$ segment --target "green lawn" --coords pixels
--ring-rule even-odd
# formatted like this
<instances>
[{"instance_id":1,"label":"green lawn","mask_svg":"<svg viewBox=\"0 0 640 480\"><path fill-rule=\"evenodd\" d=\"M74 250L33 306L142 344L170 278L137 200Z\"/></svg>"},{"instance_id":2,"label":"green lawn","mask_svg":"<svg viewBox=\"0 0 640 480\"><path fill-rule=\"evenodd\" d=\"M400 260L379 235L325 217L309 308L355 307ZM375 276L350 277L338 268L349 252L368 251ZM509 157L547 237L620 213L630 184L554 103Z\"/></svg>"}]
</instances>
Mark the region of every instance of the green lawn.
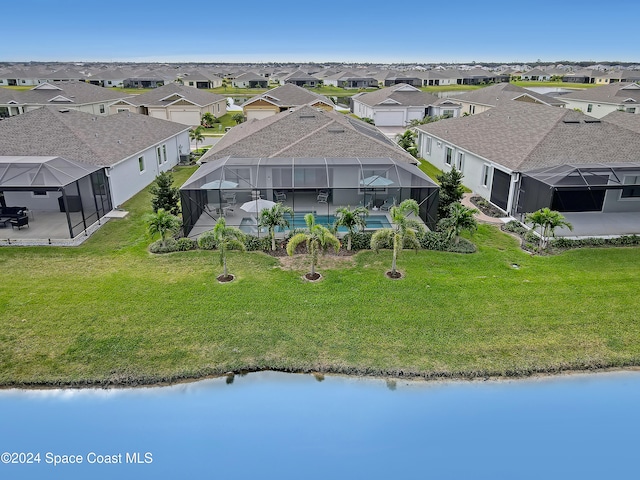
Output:
<instances>
[{"instance_id":1,"label":"green lawn","mask_svg":"<svg viewBox=\"0 0 640 480\"><path fill-rule=\"evenodd\" d=\"M363 374L474 375L496 374L511 375L576 368L640 364L640 327L634 300L640 287L640 248L609 248L574 250L555 256L532 256L519 249L516 239L484 224L473 237L479 252L469 255L426 251L401 253L398 268L407 275L401 280L388 280L383 273L391 264L391 252L362 252L353 257L325 257L319 269L325 278L317 284L301 281L304 264L281 268L279 260L261 253L230 253L229 268L238 280L222 285L214 279L221 271L215 251L196 251L157 256L147 253L148 239L141 216L149 210L149 195L145 191L123 206L131 213L126 219L110 221L83 245L75 248L0 248L0 385L151 382L250 369L315 370ZM181 169L174 175L180 184L195 170L191 167Z\"/></svg>"},{"instance_id":2,"label":"green lawn","mask_svg":"<svg viewBox=\"0 0 640 480\"><path fill-rule=\"evenodd\" d=\"M205 136L210 135L214 135L225 134L225 127L233 127L237 125L235 121L231 117L236 113L243 113L239 112L232 111L220 117L219 116L220 123L215 124L213 128L205 128L203 132Z\"/></svg>"}]
</instances>

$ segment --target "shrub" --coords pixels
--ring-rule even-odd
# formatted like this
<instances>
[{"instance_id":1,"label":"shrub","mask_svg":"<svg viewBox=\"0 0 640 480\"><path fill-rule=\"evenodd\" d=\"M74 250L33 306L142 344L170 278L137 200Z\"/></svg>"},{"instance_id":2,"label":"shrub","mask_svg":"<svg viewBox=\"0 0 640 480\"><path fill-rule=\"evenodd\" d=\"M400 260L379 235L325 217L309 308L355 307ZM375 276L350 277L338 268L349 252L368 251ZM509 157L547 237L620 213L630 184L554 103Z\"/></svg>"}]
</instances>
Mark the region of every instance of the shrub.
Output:
<instances>
[{"instance_id":1,"label":"shrub","mask_svg":"<svg viewBox=\"0 0 640 480\"><path fill-rule=\"evenodd\" d=\"M187 251L195 249L197 247L197 243L195 240L185 237L181 238L176 241L176 247L177 251Z\"/></svg>"},{"instance_id":2,"label":"shrub","mask_svg":"<svg viewBox=\"0 0 640 480\"><path fill-rule=\"evenodd\" d=\"M216 248L216 242L212 231L207 231L201 235L198 239L198 245L200 249L207 250L212 250Z\"/></svg>"},{"instance_id":3,"label":"shrub","mask_svg":"<svg viewBox=\"0 0 640 480\"><path fill-rule=\"evenodd\" d=\"M177 241L171 237L166 240L166 244L163 247L162 240L156 241L149 246L149 250L151 253L158 254L169 253L178 251L177 245Z\"/></svg>"},{"instance_id":4,"label":"shrub","mask_svg":"<svg viewBox=\"0 0 640 480\"><path fill-rule=\"evenodd\" d=\"M255 236L251 235L247 235L244 243L247 251L266 251L271 249L271 241L268 236L260 237Z\"/></svg>"},{"instance_id":5,"label":"shrub","mask_svg":"<svg viewBox=\"0 0 640 480\"><path fill-rule=\"evenodd\" d=\"M554 239L551 243L552 247L560 249L564 249L586 247L613 246L633 246L640 245L640 236L634 235L629 235L613 238L593 238L595 237L580 239L569 239L562 237Z\"/></svg>"},{"instance_id":6,"label":"shrub","mask_svg":"<svg viewBox=\"0 0 640 480\"><path fill-rule=\"evenodd\" d=\"M365 250L370 248L372 232L369 231L365 232L357 232L353 235L351 240L352 244L351 243L352 250ZM346 239L348 235L344 237Z\"/></svg>"},{"instance_id":7,"label":"shrub","mask_svg":"<svg viewBox=\"0 0 640 480\"><path fill-rule=\"evenodd\" d=\"M526 234L529 230L518 221L514 220L512 220L503 225L502 229L505 231L515 233L522 236Z\"/></svg>"}]
</instances>

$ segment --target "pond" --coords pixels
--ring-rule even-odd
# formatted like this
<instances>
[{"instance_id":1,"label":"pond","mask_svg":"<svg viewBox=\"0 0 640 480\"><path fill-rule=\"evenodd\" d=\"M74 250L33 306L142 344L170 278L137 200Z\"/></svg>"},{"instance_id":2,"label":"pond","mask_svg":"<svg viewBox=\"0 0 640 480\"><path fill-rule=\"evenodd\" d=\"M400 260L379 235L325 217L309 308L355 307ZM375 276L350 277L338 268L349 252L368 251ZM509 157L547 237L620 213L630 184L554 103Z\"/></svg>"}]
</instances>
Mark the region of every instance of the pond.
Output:
<instances>
[{"instance_id":1,"label":"pond","mask_svg":"<svg viewBox=\"0 0 640 480\"><path fill-rule=\"evenodd\" d=\"M298 479L360 478L473 479L638 478L637 460L640 393L640 372L619 372L511 381L446 382L392 381L266 372L164 387L115 390L0 390L0 412L2 422L0 478L123 479L145 478Z\"/></svg>"}]
</instances>

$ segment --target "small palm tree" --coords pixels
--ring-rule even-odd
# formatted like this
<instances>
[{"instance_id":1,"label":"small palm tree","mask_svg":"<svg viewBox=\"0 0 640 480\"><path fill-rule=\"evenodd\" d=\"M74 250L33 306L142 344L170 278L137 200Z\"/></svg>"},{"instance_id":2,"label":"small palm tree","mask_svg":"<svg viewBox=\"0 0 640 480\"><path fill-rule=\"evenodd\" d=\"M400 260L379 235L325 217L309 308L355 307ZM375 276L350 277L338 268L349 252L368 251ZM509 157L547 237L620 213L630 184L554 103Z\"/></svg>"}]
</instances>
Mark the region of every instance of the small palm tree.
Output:
<instances>
[{"instance_id":1,"label":"small palm tree","mask_svg":"<svg viewBox=\"0 0 640 480\"><path fill-rule=\"evenodd\" d=\"M189 136L191 140L195 142L196 150L198 150L198 143L204 141L203 128L202 126L199 126L194 129L190 129L189 132Z\"/></svg>"},{"instance_id":2,"label":"small palm tree","mask_svg":"<svg viewBox=\"0 0 640 480\"><path fill-rule=\"evenodd\" d=\"M315 223L315 218L312 213L308 213L304 217L308 232L295 234L289 241L287 245L287 252L289 256L293 255L297 247L305 241L311 261L311 272L306 276L310 279L316 279L315 267L318 259L318 254L321 249L325 250L332 245L337 253L340 247L340 241L331 233L329 229L321 225Z\"/></svg>"},{"instance_id":3,"label":"small palm tree","mask_svg":"<svg viewBox=\"0 0 640 480\"><path fill-rule=\"evenodd\" d=\"M269 209L263 209L259 215L259 226L268 228L269 234L271 238L272 250L276 251L275 234L275 228L279 227L284 229L289 227L289 222L285 217L285 215L289 215L293 219L294 212L292 208L285 206L281 203L277 203Z\"/></svg>"},{"instance_id":4,"label":"small palm tree","mask_svg":"<svg viewBox=\"0 0 640 480\"><path fill-rule=\"evenodd\" d=\"M201 121L201 125L207 128L211 128L217 121L217 119L213 114L209 112L205 112L202 116Z\"/></svg>"},{"instance_id":5,"label":"small palm tree","mask_svg":"<svg viewBox=\"0 0 640 480\"><path fill-rule=\"evenodd\" d=\"M416 133L409 129L404 132L403 134L399 134L396 136L397 144L406 151L415 157L417 156Z\"/></svg>"},{"instance_id":6,"label":"small palm tree","mask_svg":"<svg viewBox=\"0 0 640 480\"><path fill-rule=\"evenodd\" d=\"M336 220L335 227L343 226L348 229L347 251L351 251L352 237L357 229L361 231L366 227L366 222L365 217L369 215L369 213L367 209L363 207L357 207L353 210L348 207L339 207L336 211Z\"/></svg>"},{"instance_id":7,"label":"small palm tree","mask_svg":"<svg viewBox=\"0 0 640 480\"><path fill-rule=\"evenodd\" d=\"M181 220L178 217L171 214L162 208L159 208L157 212L148 215L147 218L148 231L152 237L159 233L163 246L166 246L166 239L168 235L176 233L181 228L182 224Z\"/></svg>"},{"instance_id":8,"label":"small palm tree","mask_svg":"<svg viewBox=\"0 0 640 480\"><path fill-rule=\"evenodd\" d=\"M566 227L570 230L573 230L573 226L565 220L565 217L558 212L545 207L535 212L526 215L525 222L532 223L534 229L538 226L540 226L541 232L539 247L542 249L546 248L548 240L551 236L555 236L554 233L555 229L559 227Z\"/></svg>"},{"instance_id":9,"label":"small palm tree","mask_svg":"<svg viewBox=\"0 0 640 480\"><path fill-rule=\"evenodd\" d=\"M391 270L389 275L394 278L399 277L396 270L397 258L399 253L403 248L405 243L410 244L416 251L420 248L420 244L417 233L424 231L424 226L416 220L407 218L411 214L418 215L419 211L419 205L414 199L408 199L403 201L400 205L391 207L390 212L391 221L393 225L393 228L381 229L374 233L371 239L371 249L378 252L381 245L388 244L392 244L393 250L392 265Z\"/></svg>"},{"instance_id":10,"label":"small palm tree","mask_svg":"<svg viewBox=\"0 0 640 480\"><path fill-rule=\"evenodd\" d=\"M474 215L480 212L476 209L467 207L458 202L455 202L449 206L449 215L445 218L441 219L439 223L440 228L447 233L449 240L454 240L456 246L459 242L460 238L460 233L465 230L472 232L477 229L477 222Z\"/></svg>"},{"instance_id":11,"label":"small palm tree","mask_svg":"<svg viewBox=\"0 0 640 480\"><path fill-rule=\"evenodd\" d=\"M213 229L213 236L219 253L220 261L220 265L223 266L223 280L229 279L227 267L227 251L233 249L244 251L246 250L244 242L246 238L245 234L238 228L231 226L226 226L226 222L224 217L220 217L217 221Z\"/></svg>"}]
</instances>

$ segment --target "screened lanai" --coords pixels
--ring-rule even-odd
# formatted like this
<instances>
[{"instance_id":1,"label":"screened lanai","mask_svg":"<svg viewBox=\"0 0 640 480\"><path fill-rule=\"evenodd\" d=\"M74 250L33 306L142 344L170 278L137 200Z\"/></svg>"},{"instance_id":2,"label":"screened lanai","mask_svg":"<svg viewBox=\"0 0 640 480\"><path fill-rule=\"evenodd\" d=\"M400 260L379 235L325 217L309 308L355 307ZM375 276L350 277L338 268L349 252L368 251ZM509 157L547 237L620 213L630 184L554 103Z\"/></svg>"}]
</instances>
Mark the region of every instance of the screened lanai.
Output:
<instances>
[{"instance_id":1,"label":"screened lanai","mask_svg":"<svg viewBox=\"0 0 640 480\"><path fill-rule=\"evenodd\" d=\"M563 212L617 212L640 211L640 202L633 200L640 198L640 161L614 164L563 165L524 172L522 176L516 214L522 214L532 212L544 207Z\"/></svg>"},{"instance_id":2,"label":"screened lanai","mask_svg":"<svg viewBox=\"0 0 640 480\"><path fill-rule=\"evenodd\" d=\"M112 209L109 187L104 167L82 164L59 157L21 156L0 156L0 191L2 195L0 214L1 223L0 238L23 239L65 239L74 238L96 222ZM19 212L27 212L28 224L19 229L12 228L8 220Z\"/></svg>"},{"instance_id":3,"label":"screened lanai","mask_svg":"<svg viewBox=\"0 0 640 480\"><path fill-rule=\"evenodd\" d=\"M261 206L269 206L269 202L280 202L292 208L298 217L310 212L315 214L317 223L332 224L336 208L343 206L363 206L369 210L370 228L388 227L388 211L390 206L410 198L415 199L420 206L419 218L430 228L434 228L437 220L438 186L414 165L387 158L242 158L228 157L202 165L181 188L181 201L185 235L194 236L212 228L220 216L225 216L228 224L236 226L248 233L261 235L256 220ZM257 206L253 209L249 202L255 202Z\"/></svg>"}]
</instances>

